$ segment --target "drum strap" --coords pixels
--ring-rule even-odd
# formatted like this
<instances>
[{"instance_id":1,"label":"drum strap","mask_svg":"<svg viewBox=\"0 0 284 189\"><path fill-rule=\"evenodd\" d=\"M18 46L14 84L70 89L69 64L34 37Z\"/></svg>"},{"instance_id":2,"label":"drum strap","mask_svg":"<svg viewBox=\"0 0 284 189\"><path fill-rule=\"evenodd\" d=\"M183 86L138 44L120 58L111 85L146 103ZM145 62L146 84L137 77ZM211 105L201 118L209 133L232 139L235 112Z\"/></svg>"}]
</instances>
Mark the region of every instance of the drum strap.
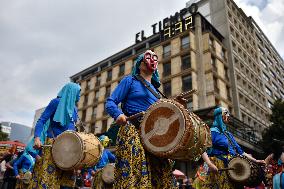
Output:
<instances>
[{"instance_id":1,"label":"drum strap","mask_svg":"<svg viewBox=\"0 0 284 189\"><path fill-rule=\"evenodd\" d=\"M229 143L233 148L236 154L238 154L236 148L236 147L230 137L226 132L225 130L223 133L226 137L228 139Z\"/></svg>"},{"instance_id":2,"label":"drum strap","mask_svg":"<svg viewBox=\"0 0 284 189\"><path fill-rule=\"evenodd\" d=\"M155 88L159 93L156 92L146 83L144 78L143 78L139 75L135 75L134 77L141 82L142 82L142 83L155 97L159 99L161 98L160 93L163 97L167 97L165 95L160 92L157 88Z\"/></svg>"}]
</instances>

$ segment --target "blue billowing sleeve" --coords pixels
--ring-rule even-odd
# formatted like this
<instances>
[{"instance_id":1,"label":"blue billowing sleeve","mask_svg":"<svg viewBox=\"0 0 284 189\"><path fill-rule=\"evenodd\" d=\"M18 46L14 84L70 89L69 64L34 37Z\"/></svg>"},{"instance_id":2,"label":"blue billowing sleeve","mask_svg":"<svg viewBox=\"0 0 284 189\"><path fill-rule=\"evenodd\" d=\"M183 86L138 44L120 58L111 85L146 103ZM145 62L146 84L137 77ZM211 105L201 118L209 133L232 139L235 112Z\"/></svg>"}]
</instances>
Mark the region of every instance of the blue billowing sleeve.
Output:
<instances>
[{"instance_id":1,"label":"blue billowing sleeve","mask_svg":"<svg viewBox=\"0 0 284 189\"><path fill-rule=\"evenodd\" d=\"M114 163L115 161L115 155L108 150L107 149L107 153L108 159L110 163Z\"/></svg>"},{"instance_id":2,"label":"blue billowing sleeve","mask_svg":"<svg viewBox=\"0 0 284 189\"><path fill-rule=\"evenodd\" d=\"M45 110L42 114L38 121L37 122L36 126L35 127L35 132L34 137L40 137L43 130L44 125L49 118L54 114L58 105L58 101L55 99L53 99L48 105L45 109Z\"/></svg>"},{"instance_id":3,"label":"blue billowing sleeve","mask_svg":"<svg viewBox=\"0 0 284 189\"><path fill-rule=\"evenodd\" d=\"M23 155L15 161L13 165L14 173L16 177L19 173L18 169L18 165L20 165L24 159L24 156Z\"/></svg>"},{"instance_id":4,"label":"blue billowing sleeve","mask_svg":"<svg viewBox=\"0 0 284 189\"><path fill-rule=\"evenodd\" d=\"M119 115L124 113L122 111L118 106L118 104L122 102L122 101L126 99L128 92L133 81L133 77L131 76L125 76L118 85L113 92L110 97L108 97L105 104L106 110L109 115L116 120Z\"/></svg>"},{"instance_id":5,"label":"blue billowing sleeve","mask_svg":"<svg viewBox=\"0 0 284 189\"><path fill-rule=\"evenodd\" d=\"M242 155L244 152L237 142L236 141L232 134L230 132L229 134L229 138L230 136L232 143L233 141L233 144L235 147L238 154Z\"/></svg>"},{"instance_id":6,"label":"blue billowing sleeve","mask_svg":"<svg viewBox=\"0 0 284 189\"><path fill-rule=\"evenodd\" d=\"M39 151L33 151L35 152L29 151L26 152L29 154L34 158L36 158L37 154L38 156Z\"/></svg>"}]
</instances>

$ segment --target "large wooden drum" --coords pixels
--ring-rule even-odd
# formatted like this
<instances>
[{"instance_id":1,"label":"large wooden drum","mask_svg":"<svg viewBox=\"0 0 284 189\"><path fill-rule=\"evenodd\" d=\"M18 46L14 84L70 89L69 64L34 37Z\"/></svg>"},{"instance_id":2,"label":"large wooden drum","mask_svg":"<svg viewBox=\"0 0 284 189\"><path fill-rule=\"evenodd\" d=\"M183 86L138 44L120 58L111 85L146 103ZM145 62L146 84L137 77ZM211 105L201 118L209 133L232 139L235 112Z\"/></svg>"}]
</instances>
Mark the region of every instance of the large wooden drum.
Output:
<instances>
[{"instance_id":1,"label":"large wooden drum","mask_svg":"<svg viewBox=\"0 0 284 189\"><path fill-rule=\"evenodd\" d=\"M65 131L56 138L52 146L52 156L55 163L59 168L63 170L67 170L80 169L84 167L91 167L98 163L99 160L103 151L103 147L100 143L99 139L94 135L92 134L80 133L72 131Z\"/></svg>"},{"instance_id":2,"label":"large wooden drum","mask_svg":"<svg viewBox=\"0 0 284 189\"><path fill-rule=\"evenodd\" d=\"M262 181L264 177L264 173L262 169L259 165L254 162L251 161L246 158L241 156L238 156L233 158L229 161L228 166L229 168L233 168L233 170L229 170L228 173L228 177L235 183L245 186L251 187L255 187L259 185Z\"/></svg>"},{"instance_id":3,"label":"large wooden drum","mask_svg":"<svg viewBox=\"0 0 284 189\"><path fill-rule=\"evenodd\" d=\"M210 129L198 116L184 108L184 106L174 100L170 99L163 99L150 106L143 118L141 125L141 136L143 145L146 150L159 157L164 158L186 160L195 160L199 159L201 155L206 149L212 145Z\"/></svg>"}]
</instances>

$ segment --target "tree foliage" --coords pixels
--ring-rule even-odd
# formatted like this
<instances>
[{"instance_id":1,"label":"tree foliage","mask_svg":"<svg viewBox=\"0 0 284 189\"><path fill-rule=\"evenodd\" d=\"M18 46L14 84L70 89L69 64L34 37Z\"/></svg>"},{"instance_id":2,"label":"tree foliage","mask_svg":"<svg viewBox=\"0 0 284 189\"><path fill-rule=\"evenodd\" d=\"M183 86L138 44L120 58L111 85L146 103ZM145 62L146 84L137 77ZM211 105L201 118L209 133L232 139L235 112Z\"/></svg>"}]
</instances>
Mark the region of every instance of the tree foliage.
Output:
<instances>
[{"instance_id":1,"label":"tree foliage","mask_svg":"<svg viewBox=\"0 0 284 189\"><path fill-rule=\"evenodd\" d=\"M4 141L8 140L8 134L2 132L1 123L0 126L0 141Z\"/></svg>"},{"instance_id":2,"label":"tree foliage","mask_svg":"<svg viewBox=\"0 0 284 189\"><path fill-rule=\"evenodd\" d=\"M279 99L274 102L274 103L271 110L272 110L272 114L270 116L270 122L272 123L271 126L264 130L262 134L263 140L262 138L261 144L265 153L267 154L269 153L273 153L276 151L280 151L282 146L284 145L284 101L283 101Z\"/></svg>"}]
</instances>

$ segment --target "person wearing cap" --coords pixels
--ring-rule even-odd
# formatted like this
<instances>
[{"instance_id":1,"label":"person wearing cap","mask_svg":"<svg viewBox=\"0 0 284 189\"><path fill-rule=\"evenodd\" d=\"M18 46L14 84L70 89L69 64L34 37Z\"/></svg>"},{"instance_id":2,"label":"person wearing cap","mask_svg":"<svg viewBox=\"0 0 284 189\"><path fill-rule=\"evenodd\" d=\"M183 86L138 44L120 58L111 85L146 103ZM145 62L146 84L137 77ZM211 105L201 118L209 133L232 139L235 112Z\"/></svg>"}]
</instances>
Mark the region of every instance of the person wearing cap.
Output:
<instances>
[{"instance_id":1,"label":"person wearing cap","mask_svg":"<svg viewBox=\"0 0 284 189\"><path fill-rule=\"evenodd\" d=\"M243 150L236 141L232 134L228 131L225 123L228 123L229 121L230 114L227 108L219 107L214 110L214 121L212 127L210 128L211 132L212 142L212 146L207 151L202 154L202 157L205 162L202 168L206 171L206 175L203 180L196 182L199 183L199 189L217 188L228 189L232 189L240 187L243 188L243 186L239 186L230 182L230 181L225 171L219 172L218 173L218 169L225 168L228 164L230 159L235 156L240 155L244 156L250 160L257 163L265 164L265 160L258 160L254 158L250 155L244 152Z\"/></svg>"},{"instance_id":2,"label":"person wearing cap","mask_svg":"<svg viewBox=\"0 0 284 189\"><path fill-rule=\"evenodd\" d=\"M89 175L93 176L93 185L95 189L100 189L105 188L104 185L104 183L102 179L102 171L99 170L102 170L107 164L111 163L115 163L115 155L105 148L106 147L109 145L110 140L107 136L103 135L99 137L99 139L101 143L104 148L103 152L99 161L94 167L88 170L89 174Z\"/></svg>"},{"instance_id":3,"label":"person wearing cap","mask_svg":"<svg viewBox=\"0 0 284 189\"><path fill-rule=\"evenodd\" d=\"M146 152L142 145L139 130L140 124L139 119L133 120L127 124L127 117L145 111L161 97L157 89L161 86L158 71L158 57L152 50L148 50L136 58L132 73L132 74L124 77L115 89L111 95L106 101L105 106L108 113L116 122L120 126L116 141L116 152L115 179L114 188L165 188L169 189L176 188L176 182L172 173L173 169L173 165L170 160L156 157ZM121 108L119 108L118 104L121 104Z\"/></svg>"},{"instance_id":4,"label":"person wearing cap","mask_svg":"<svg viewBox=\"0 0 284 189\"><path fill-rule=\"evenodd\" d=\"M41 140L41 136L45 129L46 129L45 124L49 121L46 134L45 145L51 145L54 141L57 136L67 130L71 130L75 131L75 124L77 121L78 114L77 113L76 102L78 102L80 98L80 85L72 82L69 82L61 89L56 98L52 99L41 115L35 126L34 141L34 149L42 149L43 141ZM75 184L75 179L73 171L64 171L58 168L53 161L50 147L44 147L42 150L42 164L41 169L37 170L39 172L34 174L38 176L38 177L34 183L33 181L29 188L38 188L42 189L49 188L53 189L66 188L73 188Z\"/></svg>"}]
</instances>

